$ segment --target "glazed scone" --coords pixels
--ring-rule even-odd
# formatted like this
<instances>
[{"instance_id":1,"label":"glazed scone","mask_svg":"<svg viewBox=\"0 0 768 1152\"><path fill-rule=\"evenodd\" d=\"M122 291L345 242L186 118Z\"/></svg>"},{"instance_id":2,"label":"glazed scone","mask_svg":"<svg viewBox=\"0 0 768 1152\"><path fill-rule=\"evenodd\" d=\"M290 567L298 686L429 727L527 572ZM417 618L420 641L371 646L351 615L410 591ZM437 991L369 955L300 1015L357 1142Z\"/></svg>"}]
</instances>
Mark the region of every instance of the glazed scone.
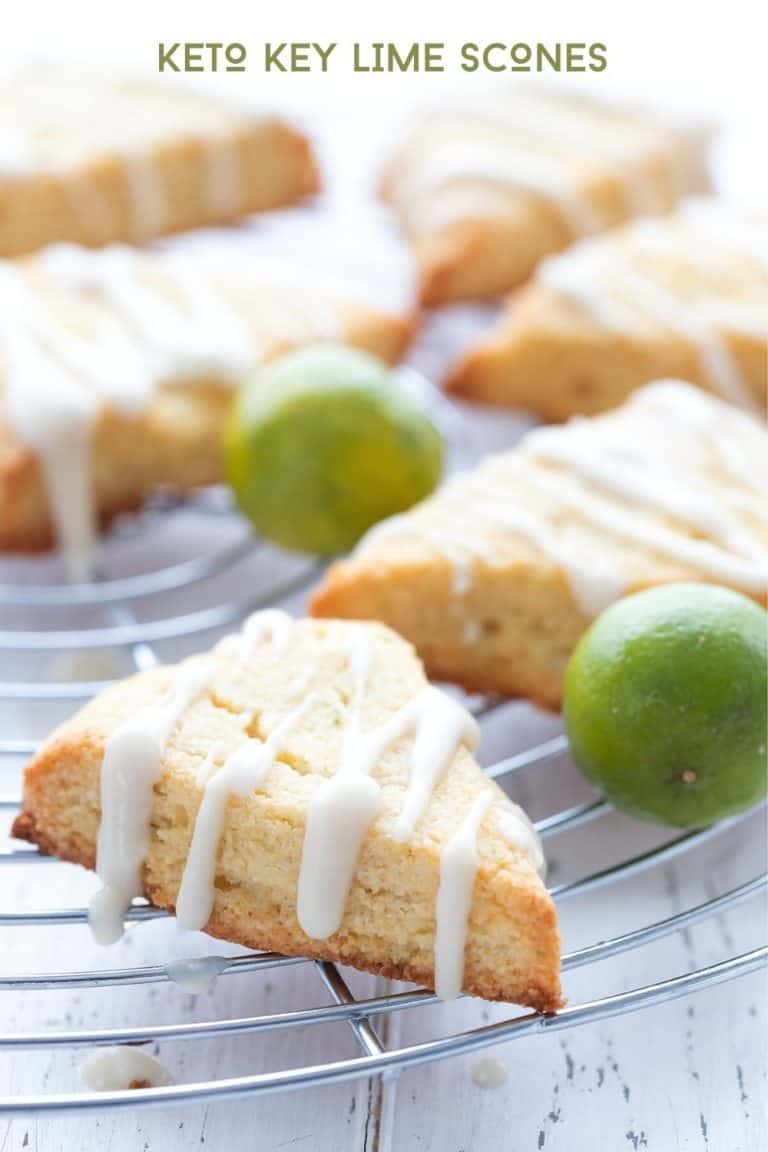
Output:
<instances>
[{"instance_id":1,"label":"glazed scone","mask_svg":"<svg viewBox=\"0 0 768 1152\"><path fill-rule=\"evenodd\" d=\"M375 527L351 558L334 566L312 601L315 615L379 619L413 642L432 677L460 683L467 689L529 698L548 709L560 706L564 669L576 643L596 613L624 594L669 581L700 580L730 586L764 603L768 586L768 434L758 421L689 384L666 380L639 390L625 406L601 417L532 431L513 452L490 457L410 512Z\"/></svg>"},{"instance_id":2,"label":"glazed scone","mask_svg":"<svg viewBox=\"0 0 768 1152\"><path fill-rule=\"evenodd\" d=\"M0 256L23 255L58 241L97 246L118 242L141 243L154 237L187 229L230 222L246 214L288 205L318 190L318 178L310 144L304 136L278 118L248 113L179 87L107 76L81 69L35 67L0 76Z\"/></svg>"},{"instance_id":3,"label":"glazed scone","mask_svg":"<svg viewBox=\"0 0 768 1152\"><path fill-rule=\"evenodd\" d=\"M695 383L742 407L765 411L768 382L768 218L742 217L718 201L693 199L667 218L637 221L541 262L531 283L512 296L496 329L465 357L446 382L449 389L472 400L533 410L548 420L562 420L573 414L592 414L618 405L637 387L664 376L675 376Z\"/></svg>"},{"instance_id":4,"label":"glazed scone","mask_svg":"<svg viewBox=\"0 0 768 1152\"><path fill-rule=\"evenodd\" d=\"M239 635L228 638L209 654L137 676L104 692L52 736L25 772L23 807L12 832L63 858L97 870L104 886L91 902L90 925L101 944L118 940L129 901L142 893L156 906L174 911L182 925L255 948L338 961L435 988L443 997L465 992L553 1011L560 1004L559 941L554 906L536 870L544 866L538 839L526 817L483 772L471 754L478 737L476 723L460 705L429 685L411 646L380 624L294 620L280 612L252 616Z\"/></svg>"},{"instance_id":5,"label":"glazed scone","mask_svg":"<svg viewBox=\"0 0 768 1152\"><path fill-rule=\"evenodd\" d=\"M649 113L562 92L520 89L486 98L467 99L427 111L418 121L384 173L382 192L395 209L414 251L425 306L497 297L527 280L542 257L561 250L581 237L603 231L637 215L669 212L682 196L709 188L706 166L709 134L666 121Z\"/></svg>"},{"instance_id":6,"label":"glazed scone","mask_svg":"<svg viewBox=\"0 0 768 1152\"><path fill-rule=\"evenodd\" d=\"M22 551L49 547L57 537L77 573L86 567L96 519L103 523L119 512L136 507L159 483L185 489L222 479L221 438L234 390L254 363L290 347L320 341L340 341L363 348L389 362L397 361L410 339L410 319L329 295L280 267L248 263L246 269L214 277L202 256L152 255L117 246L97 252L60 245L22 262L0 262L0 549Z\"/></svg>"}]
</instances>

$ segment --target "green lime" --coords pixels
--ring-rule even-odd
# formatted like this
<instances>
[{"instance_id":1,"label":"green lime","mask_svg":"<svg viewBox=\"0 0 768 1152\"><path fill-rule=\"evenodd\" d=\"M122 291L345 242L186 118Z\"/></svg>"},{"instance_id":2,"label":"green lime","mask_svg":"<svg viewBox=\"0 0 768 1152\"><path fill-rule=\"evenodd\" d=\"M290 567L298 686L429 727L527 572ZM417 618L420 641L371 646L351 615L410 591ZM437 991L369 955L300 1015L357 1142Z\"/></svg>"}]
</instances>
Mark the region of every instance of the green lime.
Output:
<instances>
[{"instance_id":1,"label":"green lime","mask_svg":"<svg viewBox=\"0 0 768 1152\"><path fill-rule=\"evenodd\" d=\"M347 347L324 345L295 351L258 369L245 385L236 404L225 441L226 472L239 505L261 535L285 547L327 555L350 549L375 522L406 509L433 491L440 477L443 454L442 437L418 405L406 395L386 366L368 354Z\"/></svg>"},{"instance_id":2,"label":"green lime","mask_svg":"<svg viewBox=\"0 0 768 1152\"><path fill-rule=\"evenodd\" d=\"M698 827L743 810L765 796L767 783L768 617L760 606L736 592L715 586L689 583L667 585L633 595L609 607L592 625L572 655L565 676L564 719L575 762L618 808L641 817L679 826Z\"/></svg>"}]
</instances>

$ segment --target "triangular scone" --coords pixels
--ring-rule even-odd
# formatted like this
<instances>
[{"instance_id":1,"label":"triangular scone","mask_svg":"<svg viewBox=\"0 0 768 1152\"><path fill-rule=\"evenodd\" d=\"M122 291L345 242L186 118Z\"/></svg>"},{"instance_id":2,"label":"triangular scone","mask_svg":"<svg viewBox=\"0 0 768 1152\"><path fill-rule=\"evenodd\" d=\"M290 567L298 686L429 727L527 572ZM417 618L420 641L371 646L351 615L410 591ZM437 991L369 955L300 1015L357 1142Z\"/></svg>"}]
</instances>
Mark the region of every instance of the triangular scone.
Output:
<instances>
[{"instance_id":1,"label":"triangular scone","mask_svg":"<svg viewBox=\"0 0 768 1152\"><path fill-rule=\"evenodd\" d=\"M212 274L204 255L148 255L121 246L97 252L61 245L25 262L0 262L0 550L29 550L50 546L56 536L77 567L87 555L93 524L136 506L158 483L184 489L222 479L221 434L237 386L254 363L292 346L321 341L340 341L355 345L393 363L402 354L410 336L410 319L328 294L291 269L268 262Z\"/></svg>"},{"instance_id":2,"label":"triangular scone","mask_svg":"<svg viewBox=\"0 0 768 1152\"><path fill-rule=\"evenodd\" d=\"M255 948L329 959L426 985L447 996L460 991L552 1010L560 1004L558 934L554 906L536 870L542 866L540 847L528 820L484 774L470 753L478 735L474 720L456 702L429 685L411 646L381 625L330 621L294 621L280 612L259 614L209 655L136 676L102 694L52 736L25 772L23 807L13 831L48 852L98 870L104 886L90 907L95 936L106 944L120 936L123 912L130 898L143 892L156 906L175 910L182 924Z\"/></svg>"},{"instance_id":3,"label":"triangular scone","mask_svg":"<svg viewBox=\"0 0 768 1152\"><path fill-rule=\"evenodd\" d=\"M644 112L561 92L514 90L507 94L444 105L424 114L389 164L383 179L383 195L393 205L414 248L424 305L498 296L525 282L541 259L585 235L603 231L636 215L668 212L682 196L707 190L706 133L681 127Z\"/></svg>"},{"instance_id":4,"label":"triangular scone","mask_svg":"<svg viewBox=\"0 0 768 1152\"><path fill-rule=\"evenodd\" d=\"M693 200L665 219L637 221L600 238L586 241L541 263L532 282L512 297L496 329L466 356L448 379L448 389L470 399L533 410L549 420L562 420L575 413L591 414L620 404L634 388L666 375L687 379L745 408L766 409L768 317L768 220L742 217L715 201Z\"/></svg>"},{"instance_id":5,"label":"triangular scone","mask_svg":"<svg viewBox=\"0 0 768 1152\"><path fill-rule=\"evenodd\" d=\"M318 190L318 176L310 145L304 136L281 120L199 94L176 83L148 82L75 68L34 66L7 73L0 81L0 256L19 256L59 241L95 246L118 242L142 243L156 236L232 221L241 215L287 205Z\"/></svg>"},{"instance_id":6,"label":"triangular scone","mask_svg":"<svg viewBox=\"0 0 768 1152\"><path fill-rule=\"evenodd\" d=\"M468 689L530 698L547 707L559 707L566 660L592 617L620 595L668 581L701 580L729 586L764 601L768 587L768 433L757 421L692 386L670 380L641 388L625 406L604 416L531 432L513 452L490 457L410 512L375 527L351 558L334 566L312 601L315 615L382 620L414 643L432 677L460 683Z\"/></svg>"}]
</instances>

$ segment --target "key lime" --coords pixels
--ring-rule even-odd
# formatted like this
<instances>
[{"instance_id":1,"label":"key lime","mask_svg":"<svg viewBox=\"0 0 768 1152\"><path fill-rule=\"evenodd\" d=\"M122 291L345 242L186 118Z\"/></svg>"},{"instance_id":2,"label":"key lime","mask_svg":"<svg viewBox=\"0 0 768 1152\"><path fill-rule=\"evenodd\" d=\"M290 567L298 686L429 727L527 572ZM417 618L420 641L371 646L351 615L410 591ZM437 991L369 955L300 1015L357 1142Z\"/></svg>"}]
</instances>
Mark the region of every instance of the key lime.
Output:
<instances>
[{"instance_id":1,"label":"key lime","mask_svg":"<svg viewBox=\"0 0 768 1152\"><path fill-rule=\"evenodd\" d=\"M677 826L698 827L743 810L765 796L767 776L768 616L756 603L732 591L708 584L670 584L633 595L609 607L592 625L572 655L565 677L564 719L575 762L617 808L638 816Z\"/></svg>"},{"instance_id":2,"label":"key lime","mask_svg":"<svg viewBox=\"0 0 768 1152\"><path fill-rule=\"evenodd\" d=\"M243 387L235 406L225 441L226 473L240 507L261 535L285 547L320 554L348 551L375 522L411 507L435 489L442 468L443 448L440 433L385 365L368 354L347 347L324 345L295 351L259 368Z\"/></svg>"}]
</instances>

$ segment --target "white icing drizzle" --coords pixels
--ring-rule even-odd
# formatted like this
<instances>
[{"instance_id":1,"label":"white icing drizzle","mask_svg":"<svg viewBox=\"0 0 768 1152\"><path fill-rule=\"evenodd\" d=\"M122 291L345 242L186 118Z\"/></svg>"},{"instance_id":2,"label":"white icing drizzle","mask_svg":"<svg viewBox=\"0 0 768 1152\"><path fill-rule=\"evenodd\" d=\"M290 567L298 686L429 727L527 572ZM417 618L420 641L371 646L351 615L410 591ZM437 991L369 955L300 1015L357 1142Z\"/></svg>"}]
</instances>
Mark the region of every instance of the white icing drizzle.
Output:
<instances>
[{"instance_id":1,"label":"white icing drizzle","mask_svg":"<svg viewBox=\"0 0 768 1152\"><path fill-rule=\"evenodd\" d=\"M101 818L97 842L97 872L103 886L91 899L89 921L93 935L98 943L106 945L116 942L123 935L123 919L131 901L142 893L141 869L149 847L149 834L154 785L159 777L168 740L187 707L205 690L215 672L215 660L210 657L195 657L177 667L165 697L159 703L141 709L117 727L107 739L100 774ZM234 652L236 658L248 659L259 642L270 639L278 628L287 629L282 613L256 613L245 622L244 629L250 643ZM206 779L213 765L214 747L199 769L201 779Z\"/></svg>"},{"instance_id":2,"label":"white icing drizzle","mask_svg":"<svg viewBox=\"0 0 768 1152\"><path fill-rule=\"evenodd\" d=\"M243 173L238 154L238 139L258 117L253 111L243 115L219 103L202 99L189 93L171 94L161 86L121 81L106 76L74 74L63 69L44 68L42 78L25 68L4 79L3 103L9 104L12 94L24 110L24 124L21 128L6 114L0 127L0 177L7 179L37 173L57 176L64 193L70 197L77 216L93 228L93 216L111 217L110 206L97 182L71 179L78 169L108 159L118 161L124 174L134 241L146 241L168 229L168 201L163 179L162 152L168 145L193 138L202 150L204 209L214 218L231 218L241 210Z\"/></svg>"},{"instance_id":3,"label":"white icing drizzle","mask_svg":"<svg viewBox=\"0 0 768 1152\"><path fill-rule=\"evenodd\" d=\"M101 819L97 844L97 872L103 886L91 899L89 920L93 936L99 944L107 945L116 942L123 935L123 919L132 900L142 893L141 869L149 847L149 831L154 785L159 777L167 741L186 708L205 688L214 672L211 660L197 658L181 665L177 670L165 699L141 710L117 727L107 740L100 778L101 800Z\"/></svg>"},{"instance_id":4,"label":"white icing drizzle","mask_svg":"<svg viewBox=\"0 0 768 1152\"><path fill-rule=\"evenodd\" d=\"M283 718L265 740L249 739L237 748L221 767L208 777L196 818L191 842L176 902L176 916L180 927L195 930L203 929L212 915L215 897L215 877L217 852L224 830L229 799L233 795L246 799L263 785L276 760L284 749L286 738L303 717L316 704L317 694L310 694L296 709Z\"/></svg>"},{"instance_id":5,"label":"white icing drizzle","mask_svg":"<svg viewBox=\"0 0 768 1152\"><path fill-rule=\"evenodd\" d=\"M725 211L700 208L678 218L638 221L623 231L621 241L609 236L581 243L567 252L542 261L534 277L551 291L574 300L607 327L629 332L650 323L679 335L695 348L706 379L714 390L735 404L754 410L757 405L720 330L743 324L750 330L767 330L768 318L751 300L730 299L725 291L717 294L713 285L724 257L741 260L753 254L756 266L764 268L766 241L757 227L752 229L738 221L730 226ZM637 256L668 258L707 284L688 299L666 283L654 266L644 269L638 262ZM747 253L749 234L753 234L754 252Z\"/></svg>"},{"instance_id":6,"label":"white icing drizzle","mask_svg":"<svg viewBox=\"0 0 768 1152\"><path fill-rule=\"evenodd\" d=\"M748 415L693 386L679 381L660 381L637 391L629 402L643 421L637 432L620 417L573 421L563 428L534 430L508 459L524 465L519 482L552 504L552 509L530 510L513 504L517 474L505 469L505 457L491 458L474 473L447 486L438 498L414 512L383 522L364 538L356 554L374 552L379 541L400 537L433 548L453 565L455 598L463 597L472 587L477 558L494 568L504 561L499 539L489 539L489 531L521 535L564 571L582 612L592 616L625 593L632 578L616 551L593 550L580 538L579 527L592 525L617 541L632 541L659 555L750 592L764 590L768 576L768 549L759 527L768 528L768 457L763 429ZM730 484L714 496L706 483L707 464L722 472ZM476 643L481 624L472 618L463 627L463 643ZM682 432L684 450L692 465L676 463ZM664 430L675 424L675 441L668 441ZM626 502L637 507L639 516L626 515ZM664 522L661 516L679 522L680 532ZM428 511L441 512L431 521Z\"/></svg>"},{"instance_id":7,"label":"white icing drizzle","mask_svg":"<svg viewBox=\"0 0 768 1152\"><path fill-rule=\"evenodd\" d=\"M164 379L202 377L214 373L226 381L235 383L252 364L253 354L249 341L237 317L200 279L200 269L185 261L164 257L160 266L180 298L179 303L159 292L142 274L142 257L130 248L118 245L95 253L67 245L59 245L47 250L40 260L45 270L56 284L76 291L93 293L115 313L135 342L137 355L144 358L155 385Z\"/></svg>"},{"instance_id":8,"label":"white icing drizzle","mask_svg":"<svg viewBox=\"0 0 768 1152\"><path fill-rule=\"evenodd\" d=\"M370 670L370 654L356 642L349 648L349 660L355 686L343 742L339 766L335 774L320 785L308 809L297 898L297 915L302 929L313 938L326 938L339 929L365 833L382 808L381 788L369 775L388 749L407 736L414 736L409 758L410 775L402 806L391 835L401 843L411 837L429 802L432 792L462 744L474 749L480 737L476 722L460 705L436 689L428 686L379 727L363 733L360 727L360 711Z\"/></svg>"},{"instance_id":9,"label":"white icing drizzle","mask_svg":"<svg viewBox=\"0 0 768 1152\"><path fill-rule=\"evenodd\" d=\"M588 197L580 193L568 162L555 156L509 148L501 144L454 139L444 148L427 157L412 175L405 180L401 193L406 200L428 198L441 189L460 182L490 182L505 187L525 190L543 198L554 205L575 235L588 234L600 229L601 223Z\"/></svg>"},{"instance_id":10,"label":"white icing drizzle","mask_svg":"<svg viewBox=\"0 0 768 1152\"><path fill-rule=\"evenodd\" d=\"M477 838L480 827L494 796L492 789L486 787L476 797L468 813L455 832L442 849L440 860L440 878L436 906L436 926L434 948L435 991L442 1000L458 997L462 989L464 972L464 953L475 877L478 865Z\"/></svg>"},{"instance_id":11,"label":"white icing drizzle","mask_svg":"<svg viewBox=\"0 0 768 1152\"><path fill-rule=\"evenodd\" d=\"M427 808L433 791L462 745L472 752L478 747L481 732L474 719L458 702L430 685L397 713L379 732L378 740L381 750L411 732L414 737L410 758L410 776L402 808L393 830L393 839L403 842L410 839Z\"/></svg>"},{"instance_id":12,"label":"white icing drizzle","mask_svg":"<svg viewBox=\"0 0 768 1152\"><path fill-rule=\"evenodd\" d=\"M753 506L765 515L765 506L761 499L768 494L768 459L765 454L763 429L752 418L681 381L663 380L638 390L630 400L633 405L642 405L655 410L684 428L687 432L702 436L728 479L749 490L761 500ZM743 461L738 445L733 444L729 435L731 431L740 439L754 442L755 451L748 465Z\"/></svg>"},{"instance_id":13,"label":"white icing drizzle","mask_svg":"<svg viewBox=\"0 0 768 1152\"><path fill-rule=\"evenodd\" d=\"M643 446L623 444L601 432L600 426L585 420L577 420L554 432L550 429L536 430L526 438L524 451L535 459L566 466L569 471L623 500L663 511L673 518L721 543L725 549L750 559L768 559L768 548L722 504L718 507L692 490L683 488L680 478L650 457Z\"/></svg>"},{"instance_id":14,"label":"white icing drizzle","mask_svg":"<svg viewBox=\"0 0 768 1152\"><path fill-rule=\"evenodd\" d=\"M378 523L361 538L354 552L356 556L364 555L382 540L391 537L411 538L423 542L427 542L451 565L454 596L461 598L472 589L474 581L474 569L477 558L482 558L490 567L495 561L494 551L470 532L461 534L457 529L449 538L420 524L405 514L398 514Z\"/></svg>"},{"instance_id":15,"label":"white icing drizzle","mask_svg":"<svg viewBox=\"0 0 768 1152\"><path fill-rule=\"evenodd\" d=\"M297 892L297 917L302 930L311 937L323 939L333 934L340 925L365 834L382 807L381 787L368 775L375 763L366 754L365 740L361 731L361 712L367 689L372 665L372 652L366 636L359 634L352 637L346 650L353 686L337 772L320 784L308 807Z\"/></svg>"},{"instance_id":16,"label":"white icing drizzle","mask_svg":"<svg viewBox=\"0 0 768 1152\"><path fill-rule=\"evenodd\" d=\"M540 838L526 813L518 806L508 800L498 810L497 827L504 840L511 846L524 853L539 875L544 878L546 874L546 862Z\"/></svg>"},{"instance_id":17,"label":"white icing drizzle","mask_svg":"<svg viewBox=\"0 0 768 1152\"><path fill-rule=\"evenodd\" d=\"M124 152L121 157L122 165L127 185L132 213L132 231L135 242L144 243L161 234L165 228L167 216L167 204L161 169L155 157L138 153Z\"/></svg>"},{"instance_id":18,"label":"white icing drizzle","mask_svg":"<svg viewBox=\"0 0 768 1152\"><path fill-rule=\"evenodd\" d=\"M95 533L90 455L94 429L106 405L135 418L148 409L163 381L216 379L218 384L236 386L261 355L237 314L206 282L198 261L153 257L154 264L129 248L118 246L96 252L62 244L49 249L37 259L38 277L44 286L81 296L93 326L86 339L54 318L23 271L12 262L0 262L0 335L5 361L6 409L11 430L40 460L57 537L75 579L87 577ZM273 310L272 331L277 325L287 341L295 343L313 336L322 339L338 335L338 319L330 305L307 303L288 294ZM149 274L155 266L171 292L160 290Z\"/></svg>"},{"instance_id":19,"label":"white icing drizzle","mask_svg":"<svg viewBox=\"0 0 768 1152\"><path fill-rule=\"evenodd\" d=\"M757 559L748 559L737 556L705 540L690 538L656 523L627 516L626 512L591 492L581 491L577 502L567 487L567 473L546 475L540 470L530 476L534 484L562 504L571 505L582 520L617 538L640 544L650 551L684 565L691 566L716 580L750 592L762 592L768 583L768 553Z\"/></svg>"},{"instance_id":20,"label":"white icing drizzle","mask_svg":"<svg viewBox=\"0 0 768 1152\"><path fill-rule=\"evenodd\" d=\"M606 567L602 559L593 558L588 567L586 560L576 557L545 521L520 508L490 504L480 509L480 514L501 528L523 536L564 571L579 606L586 615L592 616L597 614L620 597L626 589L626 579L614 570Z\"/></svg>"},{"instance_id":21,"label":"white icing drizzle","mask_svg":"<svg viewBox=\"0 0 768 1152\"><path fill-rule=\"evenodd\" d=\"M240 632L223 637L216 646L215 651L243 660L249 659L262 645L267 644L272 648L274 655L279 656L285 649L293 633L295 625L294 619L284 611L276 609L266 609L251 615L244 623Z\"/></svg>"},{"instance_id":22,"label":"white icing drizzle","mask_svg":"<svg viewBox=\"0 0 768 1152\"><path fill-rule=\"evenodd\" d=\"M158 1087L170 1085L174 1082L167 1069L155 1058L141 1049L133 1046L114 1046L99 1048L86 1059L81 1066L80 1071L84 1084L93 1091L109 1092L126 1090L138 1086Z\"/></svg>"},{"instance_id":23,"label":"white icing drizzle","mask_svg":"<svg viewBox=\"0 0 768 1152\"><path fill-rule=\"evenodd\" d=\"M231 963L230 958L219 956L209 956L205 957L184 959L169 963L164 967L169 980L191 995L198 995L207 992L217 978Z\"/></svg>"},{"instance_id":24,"label":"white icing drizzle","mask_svg":"<svg viewBox=\"0 0 768 1152\"><path fill-rule=\"evenodd\" d=\"M409 778L391 835L396 842L412 838L436 787L462 745L474 750L480 734L475 720L452 699L429 685L377 727L363 731L362 712L372 674L373 652L369 635L361 628L347 632L343 646L353 684L336 772L321 782L308 807L297 890L297 919L308 936L323 940L334 934L341 924L365 835L382 808L382 789L370 774L385 753L406 737L413 737L408 759ZM101 774L102 816L97 848L97 870L103 886L91 903L90 922L96 940L113 943L122 934L122 921L132 898L141 893L141 869L148 850L153 788L161 771L166 745L183 712L207 686L215 672L216 658L194 658L178 667L165 697L156 705L143 708L108 737ZM217 854L224 834L230 796L249 797L264 784L291 733L318 701L318 693L310 693L298 706L278 721L264 740L247 738L217 766L224 753L222 744L214 744L197 770L197 783L203 792L176 901L176 917L181 928L204 929L214 909ZM496 791L486 785L441 853L434 948L436 989L443 998L459 994L463 979L463 959L477 860L476 836ZM248 620L239 639L227 638L217 652L243 661L252 658L257 647L268 643L276 655L286 647L293 625L282 613L264 612ZM229 962L224 957L172 962L166 969L169 978L191 993L202 992ZM508 802L503 815L505 839L542 869L541 849L533 828L520 810ZM323 646L333 648L330 635Z\"/></svg>"},{"instance_id":25,"label":"white icing drizzle","mask_svg":"<svg viewBox=\"0 0 768 1152\"><path fill-rule=\"evenodd\" d=\"M91 424L98 409L95 400L65 366L57 361L35 337L35 305L20 279L13 275L9 265L0 263L0 336L5 356L5 405L9 424L20 440L39 455L51 505L52 516L59 527L59 534L73 578L82 578L87 571L94 523L88 461Z\"/></svg>"},{"instance_id":26,"label":"white icing drizzle","mask_svg":"<svg viewBox=\"0 0 768 1152\"><path fill-rule=\"evenodd\" d=\"M578 163L608 162L616 178L620 179L628 213L635 215L662 211L666 206L663 190L657 178L641 171L643 160L651 153L659 154L666 139L665 161L675 169L673 175L685 186L688 164L684 162L685 149L672 145L670 126L646 117L639 119L631 114L615 117L610 106L600 106L593 102L565 99L529 98L516 93L512 99L491 102L478 97L475 101L464 99L454 108L458 117L469 116L501 133L501 139L509 141L509 128L527 137L539 148L554 149L561 158L574 157Z\"/></svg>"}]
</instances>

